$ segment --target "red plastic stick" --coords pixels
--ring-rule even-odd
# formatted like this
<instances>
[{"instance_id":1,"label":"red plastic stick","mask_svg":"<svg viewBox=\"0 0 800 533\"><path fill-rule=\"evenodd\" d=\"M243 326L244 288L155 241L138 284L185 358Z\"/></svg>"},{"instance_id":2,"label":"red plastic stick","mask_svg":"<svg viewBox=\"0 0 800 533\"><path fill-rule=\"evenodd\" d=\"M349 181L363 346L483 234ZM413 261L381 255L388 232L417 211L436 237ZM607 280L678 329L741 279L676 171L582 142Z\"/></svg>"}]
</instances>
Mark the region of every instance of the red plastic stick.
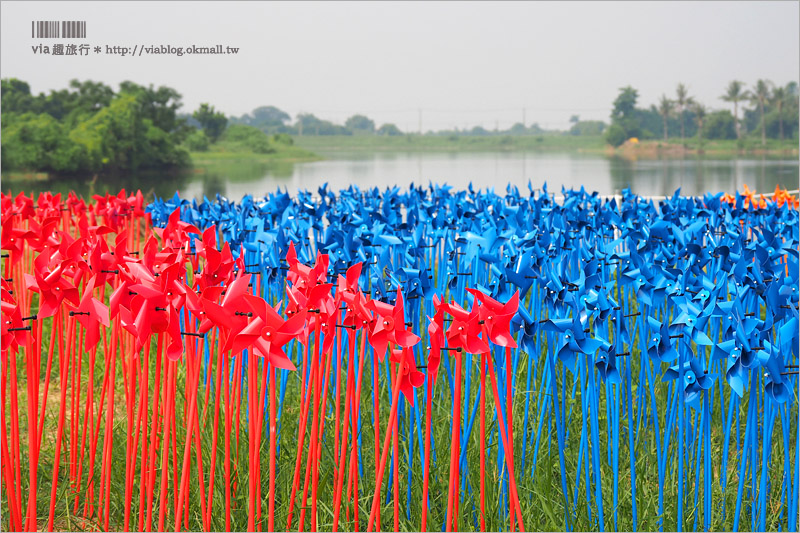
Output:
<instances>
[{"instance_id":1,"label":"red plastic stick","mask_svg":"<svg viewBox=\"0 0 800 533\"><path fill-rule=\"evenodd\" d=\"M341 448L334 447L335 457L338 452L338 461L336 469L339 475L334 477L334 485L333 524L332 531L338 531L339 515L340 511L341 497L344 479L344 471L348 437L349 421L354 374L355 331L351 331L349 335L349 359L345 398L345 404L343 417L344 425L342 432ZM336 434L338 437L338 408L339 402L337 385L337 402L336 413L337 419L336 423L337 429Z\"/></svg>"},{"instance_id":2,"label":"red plastic stick","mask_svg":"<svg viewBox=\"0 0 800 533\"><path fill-rule=\"evenodd\" d=\"M429 487L431 436L431 409L433 381L433 376L428 372L426 387L426 412L425 416L426 422L425 437L424 441L425 445L423 475L423 489L421 513L421 531L427 531L427 514Z\"/></svg>"},{"instance_id":3,"label":"red plastic stick","mask_svg":"<svg viewBox=\"0 0 800 533\"><path fill-rule=\"evenodd\" d=\"M509 470L509 475L511 494L511 503L516 510L518 523L521 531L525 530L517 489L514 472L513 465L509 460L510 456L506 430L506 426L503 420L502 408L499 402L499 398L496 378L491 357L488 357L489 361L489 371L493 394L497 412L498 423L500 427L500 434Z\"/></svg>"},{"instance_id":4,"label":"red plastic stick","mask_svg":"<svg viewBox=\"0 0 800 533\"><path fill-rule=\"evenodd\" d=\"M479 495L480 519L480 525L481 531L485 531L485 465L486 453L485 420L486 368L486 358L485 354L480 354L481 368L479 398L480 422L480 431L479 438L480 450L479 454L480 468L480 491Z\"/></svg>"},{"instance_id":5,"label":"red plastic stick","mask_svg":"<svg viewBox=\"0 0 800 533\"><path fill-rule=\"evenodd\" d=\"M276 423L276 380L277 368L270 369L270 422L269 426L270 436L270 459L269 496L268 519L268 531L274 531L275 489L276 451L277 432Z\"/></svg>"},{"instance_id":6,"label":"red plastic stick","mask_svg":"<svg viewBox=\"0 0 800 533\"><path fill-rule=\"evenodd\" d=\"M461 374L462 364L460 351L455 351L455 357L456 361L455 365L454 378L455 386L453 403L450 468L450 474L448 488L448 502L445 529L448 532L452 531L454 526L454 509L455 505L454 500L458 497L459 485L457 477L457 469L459 456L460 422L461 413L460 409L461 387Z\"/></svg>"},{"instance_id":7,"label":"red plastic stick","mask_svg":"<svg viewBox=\"0 0 800 533\"><path fill-rule=\"evenodd\" d=\"M367 532L371 532L374 524L375 524L379 506L383 474L385 469L392 433L389 428L393 427L397 413L400 398L399 391L402 380L398 379L394 386L392 395L393 399L382 452L378 469L376 472L376 483L370 515L367 528ZM400 360L399 367L402 368L405 362L406 350L403 350ZM376 426L378 425L376 419Z\"/></svg>"}]
</instances>

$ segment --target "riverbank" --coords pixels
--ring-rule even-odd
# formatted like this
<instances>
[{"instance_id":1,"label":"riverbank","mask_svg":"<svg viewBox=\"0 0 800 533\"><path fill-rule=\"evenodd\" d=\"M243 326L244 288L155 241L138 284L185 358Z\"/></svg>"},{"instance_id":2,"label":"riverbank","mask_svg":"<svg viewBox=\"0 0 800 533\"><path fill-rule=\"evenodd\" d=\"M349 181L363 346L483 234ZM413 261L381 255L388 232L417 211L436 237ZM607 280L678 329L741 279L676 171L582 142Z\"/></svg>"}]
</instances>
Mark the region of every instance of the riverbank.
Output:
<instances>
[{"instance_id":1,"label":"riverbank","mask_svg":"<svg viewBox=\"0 0 800 533\"><path fill-rule=\"evenodd\" d=\"M584 137L557 135L519 136L502 135L490 136L442 136L409 134L397 136L360 135L346 136L341 135L327 136L294 136L295 145L320 154L343 152L502 152L525 151L575 151L593 153L602 153L605 145L602 137Z\"/></svg>"},{"instance_id":2,"label":"riverbank","mask_svg":"<svg viewBox=\"0 0 800 533\"><path fill-rule=\"evenodd\" d=\"M780 140L768 139L765 145L761 145L760 139L728 140L708 140L698 141L695 137L682 143L680 139L658 140L652 140L636 142L627 142L616 148L607 145L603 148L605 154L611 156L615 155L630 158L681 158L701 156L720 157L761 157L765 156L776 157L790 157L798 155L798 142L793 140Z\"/></svg>"},{"instance_id":3,"label":"riverbank","mask_svg":"<svg viewBox=\"0 0 800 533\"><path fill-rule=\"evenodd\" d=\"M224 146L212 146L210 150L202 152L190 152L191 161L193 167L225 161L246 160L257 162L291 163L315 161L323 159L321 156L309 150L299 146L293 145L277 145L275 146L280 146L275 152L269 153L256 153L251 151L230 149Z\"/></svg>"},{"instance_id":4,"label":"riverbank","mask_svg":"<svg viewBox=\"0 0 800 533\"><path fill-rule=\"evenodd\" d=\"M765 146L761 146L760 139L699 141L695 139L687 139L682 143L680 139L641 141L637 143L627 143L617 148L609 146L602 136L545 135L533 136L440 136L411 134L398 136L298 136L294 138L295 146L323 155L333 155L339 152L499 152L532 151L570 152L621 156L629 158L680 158L706 155L715 157L764 156L788 157L798 155L798 142L793 140L780 141L769 139Z\"/></svg>"}]
</instances>

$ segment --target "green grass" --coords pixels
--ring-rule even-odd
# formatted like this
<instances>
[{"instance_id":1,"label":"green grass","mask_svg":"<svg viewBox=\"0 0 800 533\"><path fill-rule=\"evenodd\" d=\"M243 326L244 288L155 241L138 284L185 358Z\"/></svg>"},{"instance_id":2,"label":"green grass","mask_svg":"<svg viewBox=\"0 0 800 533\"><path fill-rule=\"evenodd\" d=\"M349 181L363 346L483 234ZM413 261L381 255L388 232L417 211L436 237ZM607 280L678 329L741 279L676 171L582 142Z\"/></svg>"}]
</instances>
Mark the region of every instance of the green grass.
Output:
<instances>
[{"instance_id":1,"label":"green grass","mask_svg":"<svg viewBox=\"0 0 800 533\"><path fill-rule=\"evenodd\" d=\"M517 373L513 421L517 478L526 529L562 531L567 513L570 527L577 530L598 530L595 506L590 520L585 504L587 490L594 496L594 476L588 480L582 469L575 502L575 473L587 463L578 455L581 429L589 414L582 409L581 386L573 399L563 400L562 385L572 388L573 376L559 363L556 384L569 436L565 452L569 508L564 506L554 420L544 426L539 447L535 478L531 478L531 447L524 465L521 461L521 442L538 427L538 400L548 398L549 390L540 391L547 347L543 341L542 354L536 356L537 379L532 381L532 390L525 391L529 354L522 353ZM447 499L451 395L443 368L434 394L432 426L437 458L432 465L430 486L429 527L437 530L444 521ZM276 483L276 528L285 528L296 448L300 400L299 372L290 374L280 425L280 451ZM713 513L712 530L731 529L738 479L738 457L733 435L730 444L727 487L723 492L719 472L723 437L719 400L714 402L712 415ZM639 530L656 530L660 524L657 509L659 487L652 425L643 426L635 446ZM124 454L127 426L122 364L131 355L119 353L114 384L116 392L111 479L110 529L123 529L125 482ZM40 530L46 527L59 401L59 364L55 352L38 474L37 516ZM368 358L364 368L361 404L363 477L359 479L360 528L364 529L371 504L374 481L372 406L372 369ZM244 531L248 522L246 400L244 395L240 432L231 431L232 477L238 488L234 492L231 529ZM56 495L55 529L97 529L95 515L84 523L81 512L73 514L74 493L69 485L68 413ZM332 528L333 424L333 392L330 388L324 440L321 449L318 527L325 531ZM406 509L408 443L401 439L400 486L401 531L419 529L422 494L422 473L414 434L414 462L411 481L411 509ZM599 386L599 451L588 445L592 453L600 452L602 491L606 529L613 529L613 469L606 456L613 424L606 418L605 399L613 387ZM778 418L773 435L768 504L767 529L786 528L786 513L778 517L783 481L784 456ZM626 413L620 415L619 493L617 530L632 530L629 451ZM472 494L463 491L458 530L473 530L472 506L477 504L479 435L477 418L468 443L467 457ZM27 494L27 425L25 365L23 355L17 356L23 494ZM495 461L487 459L486 504L488 530L507 529L507 520L498 518L498 473ZM673 471L664 484L664 529L676 530L677 488L675 435L668 456ZM220 422L212 530L225 529L223 461L224 423ZM696 515L701 528L703 479L701 474L699 508L693 508L695 447L686 454L685 529L691 529ZM206 406L202 394L198 398L205 475L207 479L213 428L214 394ZM185 364L178 365L176 411L179 472L183 454L186 377ZM195 458L192 454L188 530L202 530ZM262 459L262 529L266 528L268 481L268 436L266 418L259 451ZM632 348L634 410L641 392L649 411L651 398L648 388L640 389L637 378L644 359L639 351ZM492 392L487 393L487 455L493 459L497 445ZM390 405L385 372L380 370L381 440ZM105 369L101 343L94 364L95 403L99 400ZM662 425L669 394L667 383L657 382L655 395L659 419ZM85 402L91 354L78 352L82 360L80 412ZM133 490L131 528L138 527L139 503L139 465ZM479 390L474 356L471 387L465 393L470 406ZM393 506L391 500L382 507L382 528L392 528ZM100 457L106 422L100 428L94 481L99 488ZM526 394L531 399L528 435L521 434ZM750 528L749 499L744 499L740 527ZM160 490L154 492L153 523L157 527ZM746 394L738 409L743 425L750 397ZM339 528L353 529L352 513L348 522L343 508ZM2 527L9 528L6 498L2 499ZM50 320L46 320L43 336L45 348L50 338ZM797 421L797 402L792 403L789 420ZM296 528L301 504L298 497L292 528ZM40 376L45 377L47 353L42 354ZM173 506L172 474L166 500ZM149 381L151 395L156 371L151 364ZM85 465L81 487L85 489L90 480ZM159 449L156 480L156 488L162 472ZM174 529L174 518L168 511L166 528ZM717 389L729 400L730 388L725 385ZM425 389L417 389L417 401L420 406ZM308 436L303 448L303 465L308 453ZM388 481L388 469L383 483L384 504ZM727 517L722 521L721 506L724 501ZM155 356L155 340L151 344L151 362ZM788 455L793 458L797 441ZM751 488L749 475L744 489ZM305 527L311 526L307 515Z\"/></svg>"},{"instance_id":2,"label":"green grass","mask_svg":"<svg viewBox=\"0 0 800 533\"><path fill-rule=\"evenodd\" d=\"M410 134L399 136L374 136L370 135L348 136L295 136L295 144L312 151L322 154L341 151L356 151L377 152L381 151L402 152L406 151L411 152L429 151L434 152L469 152L496 151L549 150L568 151L573 150L602 152L605 145L602 137L587 137L560 135L518 136L501 135L493 136L442 136Z\"/></svg>"},{"instance_id":3,"label":"green grass","mask_svg":"<svg viewBox=\"0 0 800 533\"><path fill-rule=\"evenodd\" d=\"M626 147L614 149L607 145L603 136L544 135L516 136L505 135L487 136L444 136L410 134L401 136L360 135L356 136L298 136L294 138L296 145L324 155L341 152L471 152L524 151L550 151L604 154L626 154ZM670 138L667 142L660 139L642 141L631 150L642 156L665 157L680 157L697 154L699 150L710 156L774 155L778 156L795 155L799 152L797 140L784 140L768 139L765 147L761 146L760 138L748 137L742 140L705 140L701 142L695 137L688 138L682 143L679 138ZM686 147L685 151L679 150L682 144Z\"/></svg>"},{"instance_id":4,"label":"green grass","mask_svg":"<svg viewBox=\"0 0 800 533\"><path fill-rule=\"evenodd\" d=\"M798 155L798 141L791 139L780 140L776 139L767 139L766 144L762 146L760 137L749 136L741 140L718 140L698 139L697 137L687 138L682 143L680 138L671 138L665 141L661 139L656 139L640 142L640 149L662 149L667 152L671 150L678 149L683 145L691 154L702 153L710 155L728 155L732 156L749 155Z\"/></svg>"},{"instance_id":5,"label":"green grass","mask_svg":"<svg viewBox=\"0 0 800 533\"><path fill-rule=\"evenodd\" d=\"M271 153L255 153L234 143L220 143L212 145L207 152L189 152L194 166L202 165L219 161L244 160L263 162L283 162L287 163L319 160L321 158L308 149L295 145L286 145L278 143L271 143L275 150Z\"/></svg>"}]
</instances>

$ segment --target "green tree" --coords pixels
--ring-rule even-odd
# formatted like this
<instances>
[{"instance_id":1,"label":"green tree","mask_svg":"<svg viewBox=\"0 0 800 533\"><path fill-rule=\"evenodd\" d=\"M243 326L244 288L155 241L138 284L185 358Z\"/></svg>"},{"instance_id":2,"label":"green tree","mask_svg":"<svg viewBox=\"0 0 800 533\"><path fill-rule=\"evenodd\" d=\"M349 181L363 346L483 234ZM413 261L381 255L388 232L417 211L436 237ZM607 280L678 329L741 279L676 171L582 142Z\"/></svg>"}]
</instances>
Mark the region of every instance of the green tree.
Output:
<instances>
[{"instance_id":1,"label":"green tree","mask_svg":"<svg viewBox=\"0 0 800 533\"><path fill-rule=\"evenodd\" d=\"M705 120L702 134L705 139L736 139L737 135L734 117L728 109L709 113Z\"/></svg>"},{"instance_id":2,"label":"green tree","mask_svg":"<svg viewBox=\"0 0 800 533\"><path fill-rule=\"evenodd\" d=\"M129 81L120 83L120 94L131 94L135 96L140 104L142 116L151 120L154 126L177 137L178 142L182 141L191 131L187 126L184 120L179 117L178 112L182 105L182 95L172 88L161 86L155 90L151 84L148 88Z\"/></svg>"},{"instance_id":3,"label":"green tree","mask_svg":"<svg viewBox=\"0 0 800 533\"><path fill-rule=\"evenodd\" d=\"M765 117L766 133L767 137L779 139L794 138L797 134L800 123L798 121L800 102L798 98L797 87L797 82L791 82L782 87L776 87L774 90L770 108Z\"/></svg>"},{"instance_id":4,"label":"green tree","mask_svg":"<svg viewBox=\"0 0 800 533\"><path fill-rule=\"evenodd\" d=\"M633 137L639 137L641 133L641 126L636 114L636 103L638 96L638 92L630 86L620 88L619 93L614 102L611 116L612 124L620 127L625 139ZM615 141L619 135L619 130L612 131L610 127L607 133L607 142L615 146L619 146L624 140L617 144L611 141L612 137Z\"/></svg>"},{"instance_id":5,"label":"green tree","mask_svg":"<svg viewBox=\"0 0 800 533\"><path fill-rule=\"evenodd\" d=\"M684 111L691 106L694 102L693 98L688 93L688 88L683 83L679 83L676 89L676 98L675 102L680 120L681 134L681 142L684 143L685 133Z\"/></svg>"},{"instance_id":6,"label":"green tree","mask_svg":"<svg viewBox=\"0 0 800 533\"><path fill-rule=\"evenodd\" d=\"M78 102L78 93L66 89L57 90L52 90L48 96L41 95L38 97L40 110L60 121L65 121L73 123L82 116L90 115L98 109L87 102L85 109L79 109ZM103 104L108 106L108 103Z\"/></svg>"},{"instance_id":7,"label":"green tree","mask_svg":"<svg viewBox=\"0 0 800 533\"><path fill-rule=\"evenodd\" d=\"M707 115L707 110L706 106L696 101L692 107L695 116L694 116L698 129L698 141L702 143L703 128L704 122Z\"/></svg>"},{"instance_id":8,"label":"green tree","mask_svg":"<svg viewBox=\"0 0 800 533\"><path fill-rule=\"evenodd\" d=\"M263 154L275 152L275 148L271 145L268 135L261 130L255 127L241 124L234 124L228 127L220 139L221 142L232 143L237 144L242 147L255 153L259 153Z\"/></svg>"},{"instance_id":9,"label":"green tree","mask_svg":"<svg viewBox=\"0 0 800 533\"><path fill-rule=\"evenodd\" d=\"M299 135L307 134L316 135L352 135L352 131L346 128L321 119L312 114L301 113L296 116L296 125Z\"/></svg>"},{"instance_id":10,"label":"green tree","mask_svg":"<svg viewBox=\"0 0 800 533\"><path fill-rule=\"evenodd\" d=\"M202 103L198 109L192 114L193 118L199 122L212 143L216 142L225 130L228 121L224 114L215 110L214 107L206 103Z\"/></svg>"},{"instance_id":11,"label":"green tree","mask_svg":"<svg viewBox=\"0 0 800 533\"><path fill-rule=\"evenodd\" d=\"M93 171L108 170L135 170L145 168L159 168L184 165L188 163L188 155L186 151L178 147L169 133L155 126L149 118L145 118L136 96L132 94L123 94L113 99L110 105L80 123L70 131L69 138L84 147L87 153L88 161L87 170Z\"/></svg>"},{"instance_id":12,"label":"green tree","mask_svg":"<svg viewBox=\"0 0 800 533\"><path fill-rule=\"evenodd\" d=\"M363 115L356 114L347 119L344 125L347 129L354 132L373 133L375 130L375 125L374 121Z\"/></svg>"},{"instance_id":13,"label":"green tree","mask_svg":"<svg viewBox=\"0 0 800 533\"><path fill-rule=\"evenodd\" d=\"M620 125L615 123L610 126L607 131L606 135L606 139L607 143L614 147L618 147L624 143L627 137L624 129Z\"/></svg>"},{"instance_id":14,"label":"green tree","mask_svg":"<svg viewBox=\"0 0 800 533\"><path fill-rule=\"evenodd\" d=\"M377 131L378 135L393 136L398 136L402 135L401 130L394 124L388 123L382 125Z\"/></svg>"},{"instance_id":15,"label":"green tree","mask_svg":"<svg viewBox=\"0 0 800 533\"><path fill-rule=\"evenodd\" d=\"M208 138L202 129L195 129L185 138L185 145L190 151L199 152L203 152L208 151L210 142Z\"/></svg>"},{"instance_id":16,"label":"green tree","mask_svg":"<svg viewBox=\"0 0 800 533\"><path fill-rule=\"evenodd\" d=\"M788 94L785 88L778 86L772 92L772 102L777 112L779 128L779 139L784 140L784 135L782 111Z\"/></svg>"},{"instance_id":17,"label":"green tree","mask_svg":"<svg viewBox=\"0 0 800 533\"><path fill-rule=\"evenodd\" d=\"M512 126L509 131L512 135L524 135L528 133L528 130L522 123L518 122L513 125Z\"/></svg>"},{"instance_id":18,"label":"green tree","mask_svg":"<svg viewBox=\"0 0 800 533\"><path fill-rule=\"evenodd\" d=\"M251 114L252 117L250 125L263 129L268 127L281 126L290 120L290 115L278 108L273 106L261 106L261 107L254 109Z\"/></svg>"},{"instance_id":19,"label":"green tree","mask_svg":"<svg viewBox=\"0 0 800 533\"><path fill-rule=\"evenodd\" d=\"M569 131L570 135L583 136L598 136L602 134L605 129L606 125L603 121L579 121L573 125Z\"/></svg>"},{"instance_id":20,"label":"green tree","mask_svg":"<svg viewBox=\"0 0 800 533\"><path fill-rule=\"evenodd\" d=\"M180 95L165 86L158 89L144 88L129 82L123 83L119 94L100 82L72 80L68 88L32 95L27 83L14 79L2 80L2 116L3 154L2 169L7 170L31 170L53 172L59 174L116 170L135 170L141 168L160 168L188 164L188 152L179 146L181 121L176 120L175 112L180 104Z\"/></svg>"},{"instance_id":21,"label":"green tree","mask_svg":"<svg viewBox=\"0 0 800 533\"><path fill-rule=\"evenodd\" d=\"M0 100L4 117L10 113L24 113L38 111L34 108L35 104L35 99L31 94L30 87L28 83L15 78L1 79Z\"/></svg>"},{"instance_id":22,"label":"green tree","mask_svg":"<svg viewBox=\"0 0 800 533\"><path fill-rule=\"evenodd\" d=\"M738 114L738 103L746 98L746 93L744 90L744 83L733 79L728 85L726 92L721 98L724 101L733 103L734 107L734 111L733 115L735 123L736 137L741 138Z\"/></svg>"},{"instance_id":23,"label":"green tree","mask_svg":"<svg viewBox=\"0 0 800 533\"><path fill-rule=\"evenodd\" d=\"M620 121L632 116L634 111L638 96L638 92L630 86L627 86L619 89L620 93L613 103L613 107L611 117L613 121Z\"/></svg>"},{"instance_id":24,"label":"green tree","mask_svg":"<svg viewBox=\"0 0 800 533\"><path fill-rule=\"evenodd\" d=\"M761 141L763 147L766 143L766 131L765 116L766 108L771 96L771 88L772 82L764 79L759 79L755 85L753 91L747 93L747 98L755 105L757 105L760 118Z\"/></svg>"},{"instance_id":25,"label":"green tree","mask_svg":"<svg viewBox=\"0 0 800 533\"><path fill-rule=\"evenodd\" d=\"M273 142L286 145L287 146L292 146L294 143L294 141L290 135L285 133L275 133L272 138Z\"/></svg>"},{"instance_id":26,"label":"green tree","mask_svg":"<svg viewBox=\"0 0 800 533\"><path fill-rule=\"evenodd\" d=\"M100 82L95 82L90 80L82 81L74 79L70 81L70 87L75 90L77 97L76 106L82 110L88 112L95 112L110 105L115 93L112 88Z\"/></svg>"},{"instance_id":27,"label":"green tree","mask_svg":"<svg viewBox=\"0 0 800 533\"><path fill-rule=\"evenodd\" d=\"M675 105L673 101L667 98L666 95L662 95L661 99L659 100L658 111L661 116L663 120L663 136L664 140L668 140L668 121L671 115L673 114Z\"/></svg>"},{"instance_id":28,"label":"green tree","mask_svg":"<svg viewBox=\"0 0 800 533\"><path fill-rule=\"evenodd\" d=\"M245 114L238 118L231 118L231 123L242 124L252 126L260 129L265 132L272 133L276 133L282 130L286 129L286 124L291 118L289 114L279 108L272 106L260 106L249 113Z\"/></svg>"},{"instance_id":29,"label":"green tree","mask_svg":"<svg viewBox=\"0 0 800 533\"><path fill-rule=\"evenodd\" d=\"M86 153L84 148L69 138L63 125L50 115L45 113L38 114L27 113L16 116L8 125L3 127L3 141L0 147L3 170L51 171L58 173L73 173L82 169L86 163Z\"/></svg>"}]
</instances>

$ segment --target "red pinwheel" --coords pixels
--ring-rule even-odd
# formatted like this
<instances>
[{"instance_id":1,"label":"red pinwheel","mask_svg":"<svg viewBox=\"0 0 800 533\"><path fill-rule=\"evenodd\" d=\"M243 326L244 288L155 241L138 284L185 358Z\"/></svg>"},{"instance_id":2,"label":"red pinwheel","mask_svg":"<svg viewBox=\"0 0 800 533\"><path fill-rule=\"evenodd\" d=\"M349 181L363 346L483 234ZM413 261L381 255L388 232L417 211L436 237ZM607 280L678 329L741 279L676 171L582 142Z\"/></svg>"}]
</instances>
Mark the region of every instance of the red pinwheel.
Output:
<instances>
[{"instance_id":1,"label":"red pinwheel","mask_svg":"<svg viewBox=\"0 0 800 533\"><path fill-rule=\"evenodd\" d=\"M417 369L413 351L406 348L402 349L393 349L390 358L391 362L399 364L402 362L402 367L398 369L398 374L396 379L400 379L399 389L404 395L407 402L413 406L415 403L413 389L421 386L424 382L425 378L424 374ZM405 358L402 357L403 351L406 351Z\"/></svg>"},{"instance_id":2,"label":"red pinwheel","mask_svg":"<svg viewBox=\"0 0 800 533\"><path fill-rule=\"evenodd\" d=\"M311 268L304 264L299 262L297 258L297 254L293 243L290 243L286 258L288 265L287 279L291 282L293 286L299 289L304 289L310 276Z\"/></svg>"},{"instance_id":3,"label":"red pinwheel","mask_svg":"<svg viewBox=\"0 0 800 533\"><path fill-rule=\"evenodd\" d=\"M27 239L27 244L33 251L40 252L49 247L54 248L58 248L60 240L58 239L56 227L61 223L61 216L44 217L40 223L34 218L29 219L31 233Z\"/></svg>"},{"instance_id":4,"label":"red pinwheel","mask_svg":"<svg viewBox=\"0 0 800 533\"><path fill-rule=\"evenodd\" d=\"M361 292L358 283L362 268L362 263L359 262L351 266L347 271L345 276L339 275L337 283L336 302L337 308L344 300L346 304L348 300L353 301L352 295ZM355 310L351 309L347 311L350 313Z\"/></svg>"},{"instance_id":5,"label":"red pinwheel","mask_svg":"<svg viewBox=\"0 0 800 533\"><path fill-rule=\"evenodd\" d=\"M176 208L170 215L167 223L164 228L154 228L155 232L161 237L164 248L181 248L189 244L189 233L200 234L200 230L194 225L181 221L180 216L180 208ZM216 240L215 236L216 228L217 227L213 226L209 229L214 237L212 247L216 248Z\"/></svg>"},{"instance_id":6,"label":"red pinwheel","mask_svg":"<svg viewBox=\"0 0 800 533\"><path fill-rule=\"evenodd\" d=\"M209 300L203 300L202 305L208 321L200 324L199 332L206 332L212 325L216 325L221 331L227 332L227 339L222 349L224 351L233 350L235 342L237 347L246 346L241 344L243 340L237 340L237 336L243 331L248 324L248 318L253 316L251 308L244 297L247 293L248 284L251 276L247 274L234 280L225 289L225 294L221 305Z\"/></svg>"},{"instance_id":7,"label":"red pinwheel","mask_svg":"<svg viewBox=\"0 0 800 533\"><path fill-rule=\"evenodd\" d=\"M129 285L124 282L111 298L112 305L120 312L123 327L133 334L137 340L137 351L147 344L152 333L160 333L167 332L170 338L170 342L167 348L167 356L172 360L179 359L183 351L180 326L180 320L176 309L170 302L164 287L157 282L145 280ZM119 299L115 300L115 296L120 289L125 291L127 287L127 296L132 296L129 306L119 306ZM125 294L121 293L121 298L125 298Z\"/></svg>"},{"instance_id":8,"label":"red pinwheel","mask_svg":"<svg viewBox=\"0 0 800 533\"><path fill-rule=\"evenodd\" d=\"M324 335L324 340L322 346L323 352L327 352L332 347L335 335L336 315L337 305L335 300L331 294L332 284L327 283L323 283L313 287L307 292L304 307L297 309L297 311L307 310L312 315L309 318L308 329L316 328L318 322L320 330ZM303 337L307 339L308 331L303 334Z\"/></svg>"},{"instance_id":9,"label":"red pinwheel","mask_svg":"<svg viewBox=\"0 0 800 533\"><path fill-rule=\"evenodd\" d=\"M110 253L108 246L104 239L98 239L91 251L87 265L91 272L96 279L97 286L101 287L108 281L112 279L114 275L119 273L117 266L118 258Z\"/></svg>"},{"instance_id":10,"label":"red pinwheel","mask_svg":"<svg viewBox=\"0 0 800 533\"><path fill-rule=\"evenodd\" d=\"M435 384L438 374L438 370L441 363L441 351L445 341L444 331L440 325L436 323L437 322L429 317L428 333L430 345L428 359L428 372Z\"/></svg>"},{"instance_id":11,"label":"red pinwheel","mask_svg":"<svg viewBox=\"0 0 800 533\"><path fill-rule=\"evenodd\" d=\"M441 361L441 351L445 344L444 325L444 315L447 309L447 305L442 303L437 294L432 299L436 311L433 318L428 317L429 321L428 330L430 346L428 358L428 373L433 379L434 385L438 376L438 371Z\"/></svg>"},{"instance_id":12,"label":"red pinwheel","mask_svg":"<svg viewBox=\"0 0 800 533\"><path fill-rule=\"evenodd\" d=\"M474 354L486 353L489 349L487 341L479 336L481 332L481 328L479 312L480 306L473 306L472 310L468 312L462 308L457 303L453 302L447 305L447 311L453 316L453 320L450 326L446 331L445 335L447 339L449 347L458 348Z\"/></svg>"},{"instance_id":13,"label":"red pinwheel","mask_svg":"<svg viewBox=\"0 0 800 533\"><path fill-rule=\"evenodd\" d=\"M326 281L329 262L329 255L318 253L314 267L310 267L298 261L296 251L292 242L290 244L286 259L289 267L287 275L287 279L297 288L301 290L308 290L316 285Z\"/></svg>"},{"instance_id":14,"label":"red pinwheel","mask_svg":"<svg viewBox=\"0 0 800 533\"><path fill-rule=\"evenodd\" d=\"M481 303L478 309L478 313L481 319L485 324L489 339L494 344L498 346L516 348L517 345L510 332L510 323L517 312L519 305L519 291L516 291L509 301L504 304L502 304L480 291L475 289L468 288L467 291L474 295Z\"/></svg>"},{"instance_id":15,"label":"red pinwheel","mask_svg":"<svg viewBox=\"0 0 800 533\"><path fill-rule=\"evenodd\" d=\"M327 279L329 263L329 254L320 254L318 251L315 266L311 269L309 279L310 283L317 284L324 283Z\"/></svg>"},{"instance_id":16,"label":"red pinwheel","mask_svg":"<svg viewBox=\"0 0 800 533\"><path fill-rule=\"evenodd\" d=\"M368 302L362 292L341 292L341 288L337 295L346 306L345 311L345 316L341 323L346 327L357 329L370 326L375 321L368 308Z\"/></svg>"},{"instance_id":17,"label":"red pinwheel","mask_svg":"<svg viewBox=\"0 0 800 533\"><path fill-rule=\"evenodd\" d=\"M35 237L35 233L31 231L20 228L14 227L14 216L9 216L3 221L2 228L2 236L1 245L2 249L10 252L10 261L12 266L16 264L22 258L25 248L27 240Z\"/></svg>"},{"instance_id":18,"label":"red pinwheel","mask_svg":"<svg viewBox=\"0 0 800 533\"><path fill-rule=\"evenodd\" d=\"M91 350L96 346L101 337L100 330L100 326L109 327L109 309L92 295L94 289L97 282L97 277L92 277L84 287L84 291L79 305L76 310L72 310L69 314L76 317L76 321L82 325L87 330L84 347L87 350Z\"/></svg>"},{"instance_id":19,"label":"red pinwheel","mask_svg":"<svg viewBox=\"0 0 800 533\"><path fill-rule=\"evenodd\" d=\"M2 309L2 340L0 344L3 350L11 349L16 351L20 344L25 344L30 327L24 326L19 306L11 296L4 280L2 291L2 302L0 302Z\"/></svg>"},{"instance_id":20,"label":"red pinwheel","mask_svg":"<svg viewBox=\"0 0 800 533\"><path fill-rule=\"evenodd\" d=\"M129 290L135 293L131 303L130 310L133 314L138 334L142 339L149 336L150 332L159 333L165 332L169 324L168 305L166 295L162 287L154 282L143 281L139 283L130 285Z\"/></svg>"},{"instance_id":21,"label":"red pinwheel","mask_svg":"<svg viewBox=\"0 0 800 533\"><path fill-rule=\"evenodd\" d=\"M196 242L196 255L205 259L203 270L196 274L200 276L197 282L200 289L202 290L209 286L213 286L228 282L233 273L234 261L228 242L226 242L221 251L216 249L216 226L212 226L203 231L202 242Z\"/></svg>"},{"instance_id":22,"label":"red pinwheel","mask_svg":"<svg viewBox=\"0 0 800 533\"><path fill-rule=\"evenodd\" d=\"M244 298L254 313L255 317L242 331L238 337L236 349L240 349L252 345L255 354L266 359L273 367L288 370L296 370L295 366L283 351L283 346L291 340L298 337L305 327L306 311L302 310L287 320L283 319L264 299L251 295L245 295Z\"/></svg>"},{"instance_id":23,"label":"red pinwheel","mask_svg":"<svg viewBox=\"0 0 800 533\"><path fill-rule=\"evenodd\" d=\"M391 343L407 348L414 346L420 339L417 335L406 329L403 300L402 289L398 287L397 300L394 306L375 300L370 300L368 305L378 316L374 328L369 337L369 341L378 355L380 360L383 361L387 346Z\"/></svg>"},{"instance_id":24,"label":"red pinwheel","mask_svg":"<svg viewBox=\"0 0 800 533\"><path fill-rule=\"evenodd\" d=\"M65 299L75 305L79 303L79 291L63 277L63 264L57 266L51 271L47 270L50 258L49 252L44 251L34 260L35 275L25 274L26 287L40 294L39 310L37 314L42 318L53 316Z\"/></svg>"}]
</instances>

